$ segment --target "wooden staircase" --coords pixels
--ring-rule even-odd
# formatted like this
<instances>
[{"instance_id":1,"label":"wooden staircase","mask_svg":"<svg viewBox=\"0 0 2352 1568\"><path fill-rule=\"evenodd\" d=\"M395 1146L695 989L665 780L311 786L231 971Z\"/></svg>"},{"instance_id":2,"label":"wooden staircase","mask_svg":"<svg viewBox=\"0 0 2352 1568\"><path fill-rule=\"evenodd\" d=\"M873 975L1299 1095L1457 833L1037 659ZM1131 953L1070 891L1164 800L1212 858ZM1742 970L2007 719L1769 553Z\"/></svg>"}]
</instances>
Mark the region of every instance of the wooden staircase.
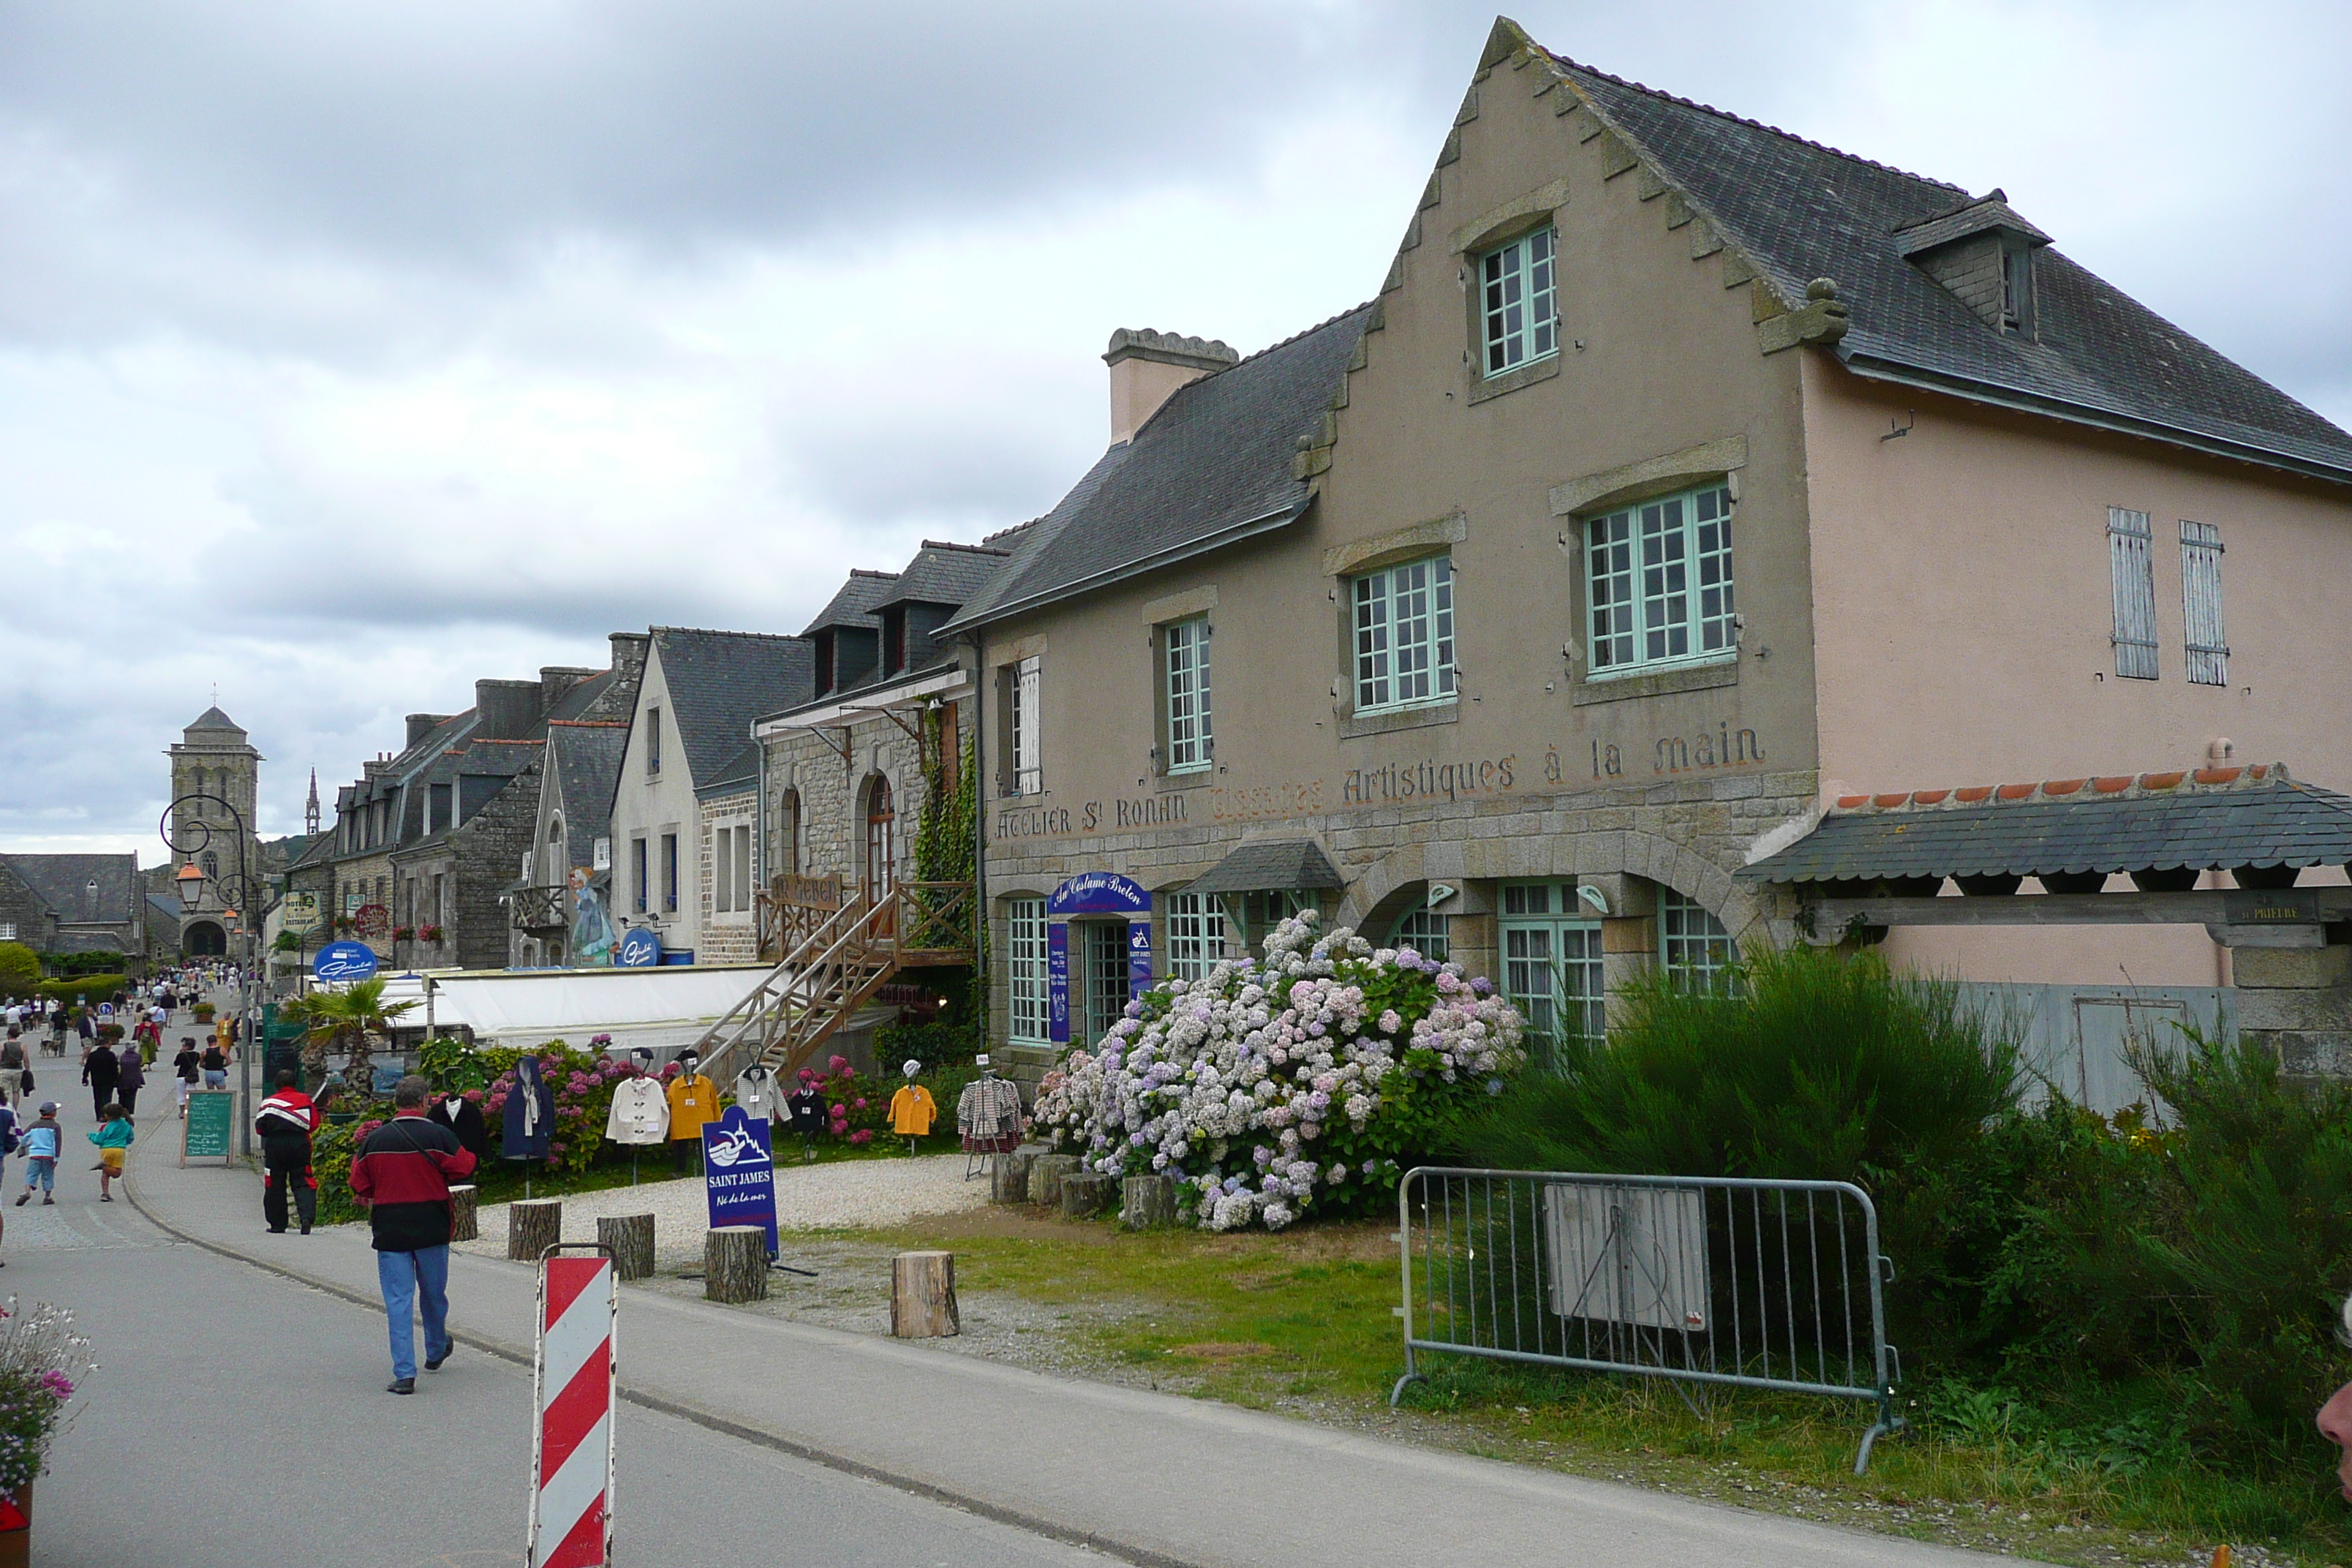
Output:
<instances>
[{"instance_id":1,"label":"wooden staircase","mask_svg":"<svg viewBox=\"0 0 2352 1568\"><path fill-rule=\"evenodd\" d=\"M905 882L875 895L840 900L834 909L807 908L780 926L788 933L784 952L769 973L695 1044L704 1071L722 1083L757 1060L781 1079L788 1079L883 986L906 969L972 963L973 887L969 882Z\"/></svg>"}]
</instances>

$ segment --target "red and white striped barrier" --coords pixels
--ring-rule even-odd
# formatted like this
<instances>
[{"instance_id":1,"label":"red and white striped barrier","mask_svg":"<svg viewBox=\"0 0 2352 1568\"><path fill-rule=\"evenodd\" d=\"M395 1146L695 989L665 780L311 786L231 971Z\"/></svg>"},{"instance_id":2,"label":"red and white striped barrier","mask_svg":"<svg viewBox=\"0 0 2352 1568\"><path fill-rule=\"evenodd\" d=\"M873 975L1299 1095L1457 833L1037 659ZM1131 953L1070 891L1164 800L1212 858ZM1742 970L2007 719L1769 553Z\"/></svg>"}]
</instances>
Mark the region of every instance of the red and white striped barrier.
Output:
<instances>
[{"instance_id":1,"label":"red and white striped barrier","mask_svg":"<svg viewBox=\"0 0 2352 1568\"><path fill-rule=\"evenodd\" d=\"M604 1568L611 1563L617 1279L610 1254L569 1258L551 1248L540 1268L538 1335L535 1359L532 1488L527 1545L529 1568Z\"/></svg>"}]
</instances>

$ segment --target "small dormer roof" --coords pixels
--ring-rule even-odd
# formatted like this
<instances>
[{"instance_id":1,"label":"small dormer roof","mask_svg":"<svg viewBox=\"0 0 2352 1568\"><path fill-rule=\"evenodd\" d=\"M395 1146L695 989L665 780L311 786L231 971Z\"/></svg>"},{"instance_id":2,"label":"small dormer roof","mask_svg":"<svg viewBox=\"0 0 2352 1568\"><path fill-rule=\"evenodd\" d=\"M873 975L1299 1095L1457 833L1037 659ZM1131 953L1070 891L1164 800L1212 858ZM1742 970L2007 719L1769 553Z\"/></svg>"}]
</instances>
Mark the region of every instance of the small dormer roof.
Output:
<instances>
[{"instance_id":1,"label":"small dormer roof","mask_svg":"<svg viewBox=\"0 0 2352 1568\"><path fill-rule=\"evenodd\" d=\"M2002 190L1997 187L1982 198L1973 198L1947 212L1897 226L1894 231L1898 250L1908 258L1983 233L1993 232L2014 236L2037 247L2052 244L2052 238L2010 206Z\"/></svg>"}]
</instances>

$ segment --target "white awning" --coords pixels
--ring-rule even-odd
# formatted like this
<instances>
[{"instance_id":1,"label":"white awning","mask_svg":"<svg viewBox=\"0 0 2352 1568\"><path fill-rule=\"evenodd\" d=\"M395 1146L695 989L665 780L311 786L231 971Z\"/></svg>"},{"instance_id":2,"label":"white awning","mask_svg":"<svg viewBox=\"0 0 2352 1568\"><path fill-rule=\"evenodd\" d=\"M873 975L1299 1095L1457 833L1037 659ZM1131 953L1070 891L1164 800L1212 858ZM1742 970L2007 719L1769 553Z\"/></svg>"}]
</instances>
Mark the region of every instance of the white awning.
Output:
<instances>
[{"instance_id":1,"label":"white awning","mask_svg":"<svg viewBox=\"0 0 2352 1568\"><path fill-rule=\"evenodd\" d=\"M434 973L433 1022L441 1027L465 1026L478 1042L530 1047L558 1038L583 1048L595 1034L612 1034L616 1050L640 1045L658 1048L689 1043L746 995L770 970L765 965L502 972L442 972ZM403 1028L422 1028L426 1021L424 973L405 973L387 977L385 1001L414 1000L419 1005L401 1020Z\"/></svg>"}]
</instances>

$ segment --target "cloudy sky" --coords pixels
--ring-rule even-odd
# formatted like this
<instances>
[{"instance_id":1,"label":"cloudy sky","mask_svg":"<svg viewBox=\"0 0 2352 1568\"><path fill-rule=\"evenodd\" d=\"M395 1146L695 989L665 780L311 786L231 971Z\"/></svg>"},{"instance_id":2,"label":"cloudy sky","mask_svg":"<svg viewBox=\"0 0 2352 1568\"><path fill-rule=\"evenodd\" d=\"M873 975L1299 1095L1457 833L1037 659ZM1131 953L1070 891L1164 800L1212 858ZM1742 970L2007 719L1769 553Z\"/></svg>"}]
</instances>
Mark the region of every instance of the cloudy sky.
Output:
<instances>
[{"instance_id":1,"label":"cloudy sky","mask_svg":"<svg viewBox=\"0 0 2352 1568\"><path fill-rule=\"evenodd\" d=\"M850 565L894 567L922 536L968 539L1047 509L1108 439L1103 342L1114 327L1152 325L1260 348L1373 293L1465 85L1494 12L1448 0L1246 0L866 7L713 0L79 5L0 0L0 849L135 848L153 861L167 744L215 696L265 751L263 830L296 831L309 769L330 789L400 738L402 713L466 707L474 679L602 660L606 632L662 623L796 631ZM1532 3L1514 13L1541 42L1582 61L1978 191L1998 184L2071 255L2335 419L2352 414L2352 6L2310 4Z\"/></svg>"}]
</instances>

